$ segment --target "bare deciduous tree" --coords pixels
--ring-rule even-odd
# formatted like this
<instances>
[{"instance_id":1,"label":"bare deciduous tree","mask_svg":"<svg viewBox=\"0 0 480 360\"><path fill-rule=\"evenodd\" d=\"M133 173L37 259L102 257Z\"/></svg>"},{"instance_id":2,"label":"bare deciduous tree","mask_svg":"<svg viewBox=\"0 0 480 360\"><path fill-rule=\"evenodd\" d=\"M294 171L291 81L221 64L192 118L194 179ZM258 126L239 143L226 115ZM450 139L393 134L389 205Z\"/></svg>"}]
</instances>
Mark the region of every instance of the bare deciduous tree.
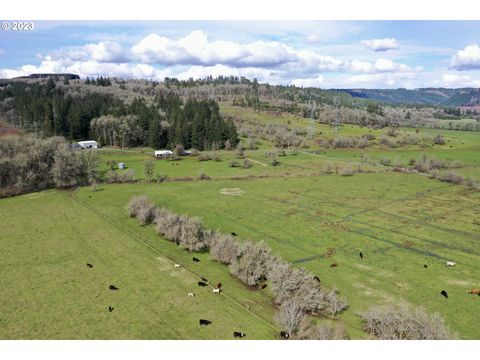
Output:
<instances>
[{"instance_id":1,"label":"bare deciduous tree","mask_svg":"<svg viewBox=\"0 0 480 360\"><path fill-rule=\"evenodd\" d=\"M296 334L302 322L305 321L306 316L307 316L297 299L290 299L283 303L280 308L276 315L276 320L281 329L286 332L290 335Z\"/></svg>"}]
</instances>

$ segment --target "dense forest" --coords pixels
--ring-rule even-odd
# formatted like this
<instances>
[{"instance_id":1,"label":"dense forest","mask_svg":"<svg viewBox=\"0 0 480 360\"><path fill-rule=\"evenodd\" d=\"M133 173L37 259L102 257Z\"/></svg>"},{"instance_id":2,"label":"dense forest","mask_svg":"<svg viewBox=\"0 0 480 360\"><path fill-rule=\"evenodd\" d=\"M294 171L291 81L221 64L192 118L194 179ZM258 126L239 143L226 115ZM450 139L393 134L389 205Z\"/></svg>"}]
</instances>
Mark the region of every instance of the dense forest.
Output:
<instances>
[{"instance_id":1,"label":"dense forest","mask_svg":"<svg viewBox=\"0 0 480 360\"><path fill-rule=\"evenodd\" d=\"M238 142L238 137L233 121L221 118L218 105L214 100L204 100L188 99L184 102L179 96L174 94L158 95L148 104L144 97L137 97L129 103L122 101L119 95L94 91L81 93L70 93L66 81L60 87L51 77L45 83L37 82L32 83L20 81L11 82L0 90L0 113L11 119L12 125L25 131L45 136L63 136L71 140L95 138L103 145L120 146L150 146L156 148L181 144L186 148L194 147L200 150L215 148L224 148L225 144L235 146ZM110 79L100 78L96 80L88 80L88 85L111 86Z\"/></svg>"}]
</instances>

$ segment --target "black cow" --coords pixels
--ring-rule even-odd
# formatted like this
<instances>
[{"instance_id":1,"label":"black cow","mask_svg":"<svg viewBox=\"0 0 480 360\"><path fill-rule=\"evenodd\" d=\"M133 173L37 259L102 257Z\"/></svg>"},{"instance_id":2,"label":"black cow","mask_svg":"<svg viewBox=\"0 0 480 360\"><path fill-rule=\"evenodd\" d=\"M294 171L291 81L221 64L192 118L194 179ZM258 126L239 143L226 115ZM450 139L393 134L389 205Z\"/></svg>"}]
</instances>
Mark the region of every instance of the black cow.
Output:
<instances>
[{"instance_id":1,"label":"black cow","mask_svg":"<svg viewBox=\"0 0 480 360\"><path fill-rule=\"evenodd\" d=\"M425 264L424 263L424 268L428 268L429 267Z\"/></svg>"},{"instance_id":2,"label":"black cow","mask_svg":"<svg viewBox=\"0 0 480 360\"><path fill-rule=\"evenodd\" d=\"M203 277L201 277L201 280L207 283L208 283L208 279L207 279Z\"/></svg>"},{"instance_id":3,"label":"black cow","mask_svg":"<svg viewBox=\"0 0 480 360\"><path fill-rule=\"evenodd\" d=\"M289 333L282 331L281 330L280 335L281 337L287 339L290 337Z\"/></svg>"},{"instance_id":4,"label":"black cow","mask_svg":"<svg viewBox=\"0 0 480 360\"><path fill-rule=\"evenodd\" d=\"M200 262L200 259L199 259L195 257L194 257L191 259L195 262Z\"/></svg>"},{"instance_id":5,"label":"black cow","mask_svg":"<svg viewBox=\"0 0 480 360\"><path fill-rule=\"evenodd\" d=\"M446 291L444 290L441 291L441 295L442 295L446 298L448 298L448 295Z\"/></svg>"},{"instance_id":6,"label":"black cow","mask_svg":"<svg viewBox=\"0 0 480 360\"><path fill-rule=\"evenodd\" d=\"M246 336L246 334L241 332L238 332L234 331L233 334L235 338L242 338Z\"/></svg>"},{"instance_id":7,"label":"black cow","mask_svg":"<svg viewBox=\"0 0 480 360\"><path fill-rule=\"evenodd\" d=\"M362 260L364 257L363 253L361 252L360 251L359 255Z\"/></svg>"},{"instance_id":8,"label":"black cow","mask_svg":"<svg viewBox=\"0 0 480 360\"><path fill-rule=\"evenodd\" d=\"M203 287L208 286L207 283L200 281L198 282L198 286L199 286Z\"/></svg>"},{"instance_id":9,"label":"black cow","mask_svg":"<svg viewBox=\"0 0 480 360\"><path fill-rule=\"evenodd\" d=\"M262 284L261 287L261 289L265 289L267 286L267 284Z\"/></svg>"},{"instance_id":10,"label":"black cow","mask_svg":"<svg viewBox=\"0 0 480 360\"><path fill-rule=\"evenodd\" d=\"M200 319L199 322L200 325L204 325L206 326L211 324L212 322L208 320L204 319Z\"/></svg>"},{"instance_id":11,"label":"black cow","mask_svg":"<svg viewBox=\"0 0 480 360\"><path fill-rule=\"evenodd\" d=\"M109 306L108 309L109 312L112 312L114 309L114 307Z\"/></svg>"},{"instance_id":12,"label":"black cow","mask_svg":"<svg viewBox=\"0 0 480 360\"><path fill-rule=\"evenodd\" d=\"M319 277L315 275L313 278L315 280L319 283L320 283L320 278Z\"/></svg>"},{"instance_id":13,"label":"black cow","mask_svg":"<svg viewBox=\"0 0 480 360\"><path fill-rule=\"evenodd\" d=\"M115 287L117 286L111 285L109 287L110 290L115 291L119 290L119 288Z\"/></svg>"},{"instance_id":14,"label":"black cow","mask_svg":"<svg viewBox=\"0 0 480 360\"><path fill-rule=\"evenodd\" d=\"M93 265L89 263L88 263L85 265L89 268L93 268Z\"/></svg>"},{"instance_id":15,"label":"black cow","mask_svg":"<svg viewBox=\"0 0 480 360\"><path fill-rule=\"evenodd\" d=\"M234 232L231 232L231 235L234 236L238 236L238 234Z\"/></svg>"}]
</instances>

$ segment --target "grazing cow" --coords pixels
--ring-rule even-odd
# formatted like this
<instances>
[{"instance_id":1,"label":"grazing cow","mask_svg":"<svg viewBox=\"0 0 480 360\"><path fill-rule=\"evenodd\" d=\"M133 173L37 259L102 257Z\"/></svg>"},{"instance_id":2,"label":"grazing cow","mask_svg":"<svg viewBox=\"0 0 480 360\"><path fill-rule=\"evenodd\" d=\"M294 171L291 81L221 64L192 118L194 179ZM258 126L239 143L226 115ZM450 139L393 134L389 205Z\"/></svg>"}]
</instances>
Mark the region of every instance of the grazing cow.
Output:
<instances>
[{"instance_id":1,"label":"grazing cow","mask_svg":"<svg viewBox=\"0 0 480 360\"><path fill-rule=\"evenodd\" d=\"M424 268L428 268L429 267L425 264L424 263Z\"/></svg>"},{"instance_id":2,"label":"grazing cow","mask_svg":"<svg viewBox=\"0 0 480 360\"><path fill-rule=\"evenodd\" d=\"M212 289L212 291L215 295L216 294L220 293L221 290L217 288Z\"/></svg>"},{"instance_id":3,"label":"grazing cow","mask_svg":"<svg viewBox=\"0 0 480 360\"><path fill-rule=\"evenodd\" d=\"M480 290L479 288L476 288L472 289L468 292L469 294L478 295L480 296Z\"/></svg>"},{"instance_id":4,"label":"grazing cow","mask_svg":"<svg viewBox=\"0 0 480 360\"><path fill-rule=\"evenodd\" d=\"M199 259L195 257L194 257L191 259L195 262L200 262L200 259Z\"/></svg>"},{"instance_id":5,"label":"grazing cow","mask_svg":"<svg viewBox=\"0 0 480 360\"><path fill-rule=\"evenodd\" d=\"M363 253L361 252L360 251L359 255L362 260L364 257Z\"/></svg>"},{"instance_id":6,"label":"grazing cow","mask_svg":"<svg viewBox=\"0 0 480 360\"><path fill-rule=\"evenodd\" d=\"M119 288L115 287L117 286L111 285L109 287L110 290L115 291L119 290Z\"/></svg>"},{"instance_id":7,"label":"grazing cow","mask_svg":"<svg viewBox=\"0 0 480 360\"><path fill-rule=\"evenodd\" d=\"M189 294L188 292L188 297L194 297L195 296L194 293L190 292Z\"/></svg>"},{"instance_id":8,"label":"grazing cow","mask_svg":"<svg viewBox=\"0 0 480 360\"><path fill-rule=\"evenodd\" d=\"M217 283L216 288L219 289L222 287L222 283L218 282L220 283Z\"/></svg>"},{"instance_id":9,"label":"grazing cow","mask_svg":"<svg viewBox=\"0 0 480 360\"><path fill-rule=\"evenodd\" d=\"M208 286L207 283L200 281L198 282L198 286L199 286L203 287Z\"/></svg>"},{"instance_id":10,"label":"grazing cow","mask_svg":"<svg viewBox=\"0 0 480 360\"><path fill-rule=\"evenodd\" d=\"M201 277L201 280L207 283L208 283L208 279L207 279L203 277Z\"/></svg>"},{"instance_id":11,"label":"grazing cow","mask_svg":"<svg viewBox=\"0 0 480 360\"><path fill-rule=\"evenodd\" d=\"M319 283L321 282L319 277L315 275L313 278L313 279Z\"/></svg>"},{"instance_id":12,"label":"grazing cow","mask_svg":"<svg viewBox=\"0 0 480 360\"><path fill-rule=\"evenodd\" d=\"M233 334L235 338L242 338L246 336L246 334L241 332L238 332L234 331Z\"/></svg>"},{"instance_id":13,"label":"grazing cow","mask_svg":"<svg viewBox=\"0 0 480 360\"><path fill-rule=\"evenodd\" d=\"M262 290L266 288L267 286L267 284L262 284L261 287Z\"/></svg>"},{"instance_id":14,"label":"grazing cow","mask_svg":"<svg viewBox=\"0 0 480 360\"><path fill-rule=\"evenodd\" d=\"M452 261L447 261L446 264L447 266L451 266L452 267L456 265L456 263Z\"/></svg>"},{"instance_id":15,"label":"grazing cow","mask_svg":"<svg viewBox=\"0 0 480 360\"><path fill-rule=\"evenodd\" d=\"M93 265L89 263L88 263L85 265L89 268L93 268Z\"/></svg>"},{"instance_id":16,"label":"grazing cow","mask_svg":"<svg viewBox=\"0 0 480 360\"><path fill-rule=\"evenodd\" d=\"M181 265L179 264L175 264L174 267L177 268L181 267Z\"/></svg>"},{"instance_id":17,"label":"grazing cow","mask_svg":"<svg viewBox=\"0 0 480 360\"><path fill-rule=\"evenodd\" d=\"M290 334L284 331L281 331L280 334L281 337L287 339L290 337Z\"/></svg>"},{"instance_id":18,"label":"grazing cow","mask_svg":"<svg viewBox=\"0 0 480 360\"><path fill-rule=\"evenodd\" d=\"M114 309L114 307L109 306L108 309L109 312L112 312Z\"/></svg>"},{"instance_id":19,"label":"grazing cow","mask_svg":"<svg viewBox=\"0 0 480 360\"><path fill-rule=\"evenodd\" d=\"M231 235L234 236L238 236L238 234L234 232L231 232Z\"/></svg>"},{"instance_id":20,"label":"grazing cow","mask_svg":"<svg viewBox=\"0 0 480 360\"><path fill-rule=\"evenodd\" d=\"M446 298L448 298L448 295L446 291L444 290L441 291L441 295L442 295Z\"/></svg>"},{"instance_id":21,"label":"grazing cow","mask_svg":"<svg viewBox=\"0 0 480 360\"><path fill-rule=\"evenodd\" d=\"M200 325L206 325L204 326L209 325L212 323L212 322L208 320L204 319L200 319L199 322Z\"/></svg>"},{"instance_id":22,"label":"grazing cow","mask_svg":"<svg viewBox=\"0 0 480 360\"><path fill-rule=\"evenodd\" d=\"M339 266L338 265L338 263L333 263L329 266L332 268Z\"/></svg>"}]
</instances>

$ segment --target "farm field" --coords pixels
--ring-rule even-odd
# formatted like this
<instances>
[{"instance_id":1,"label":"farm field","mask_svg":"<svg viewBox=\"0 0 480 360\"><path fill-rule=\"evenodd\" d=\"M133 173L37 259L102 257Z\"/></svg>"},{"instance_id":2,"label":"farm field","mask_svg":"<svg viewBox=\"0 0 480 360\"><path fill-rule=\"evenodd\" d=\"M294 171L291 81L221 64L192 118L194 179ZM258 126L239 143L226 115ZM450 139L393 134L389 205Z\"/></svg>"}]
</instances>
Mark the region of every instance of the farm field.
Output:
<instances>
[{"instance_id":1,"label":"farm field","mask_svg":"<svg viewBox=\"0 0 480 360\"><path fill-rule=\"evenodd\" d=\"M139 229L135 220L117 216L118 223L86 207L76 200L71 192L50 190L1 200L0 209L2 228L0 235L0 266L2 270L0 300L0 339L233 339L233 331L244 331L249 339L273 339L278 333L273 322L273 310L267 297L261 292L251 292L229 276L222 266L201 255L202 262L194 265L189 254L166 242L159 242L152 228ZM211 287L201 288L196 285L201 275L213 281L222 281L225 288L224 295L212 295ZM200 327L198 323L200 317L214 322L209 326ZM93 200L102 193L109 194L113 188L94 192ZM119 287L118 291L108 290L111 284ZM184 265L178 269L174 268L174 261ZM90 193L85 192L85 197L91 202ZM186 297L189 292L195 293L196 297ZM90 262L94 267L89 269L85 264ZM115 309L111 312L107 311L109 306ZM122 205L118 211L124 212Z\"/></svg>"},{"instance_id":2,"label":"farm field","mask_svg":"<svg viewBox=\"0 0 480 360\"><path fill-rule=\"evenodd\" d=\"M357 313L372 305L403 300L426 309L429 313L438 312L445 318L446 323L464 339L478 338L478 307L480 299L466 293L473 287L477 287L480 276L478 242L479 223L474 221L480 213L480 194L461 187L450 185L419 176L395 173L357 174L351 178L333 175L312 177L201 181L178 183L118 185L102 185L101 190L94 193L84 187L78 194L79 199L118 222L127 222L132 230L142 234L154 231L148 227L142 228L130 220L126 220L123 207L132 195L146 194L157 204L183 214L200 216L208 227L226 232L235 231L241 238L265 242L284 258L317 274L327 287L337 287L349 300L350 308L338 317L346 324L350 338L365 338ZM445 267L446 260L458 262L455 268ZM167 242L157 238L158 246L169 248ZM446 300L440 294L440 290L446 290L450 297ZM340 265L332 270L329 265L335 261ZM365 260L358 257L359 250L365 254ZM328 249L335 254L327 257ZM227 195L233 192L236 196Z\"/></svg>"}]
</instances>

